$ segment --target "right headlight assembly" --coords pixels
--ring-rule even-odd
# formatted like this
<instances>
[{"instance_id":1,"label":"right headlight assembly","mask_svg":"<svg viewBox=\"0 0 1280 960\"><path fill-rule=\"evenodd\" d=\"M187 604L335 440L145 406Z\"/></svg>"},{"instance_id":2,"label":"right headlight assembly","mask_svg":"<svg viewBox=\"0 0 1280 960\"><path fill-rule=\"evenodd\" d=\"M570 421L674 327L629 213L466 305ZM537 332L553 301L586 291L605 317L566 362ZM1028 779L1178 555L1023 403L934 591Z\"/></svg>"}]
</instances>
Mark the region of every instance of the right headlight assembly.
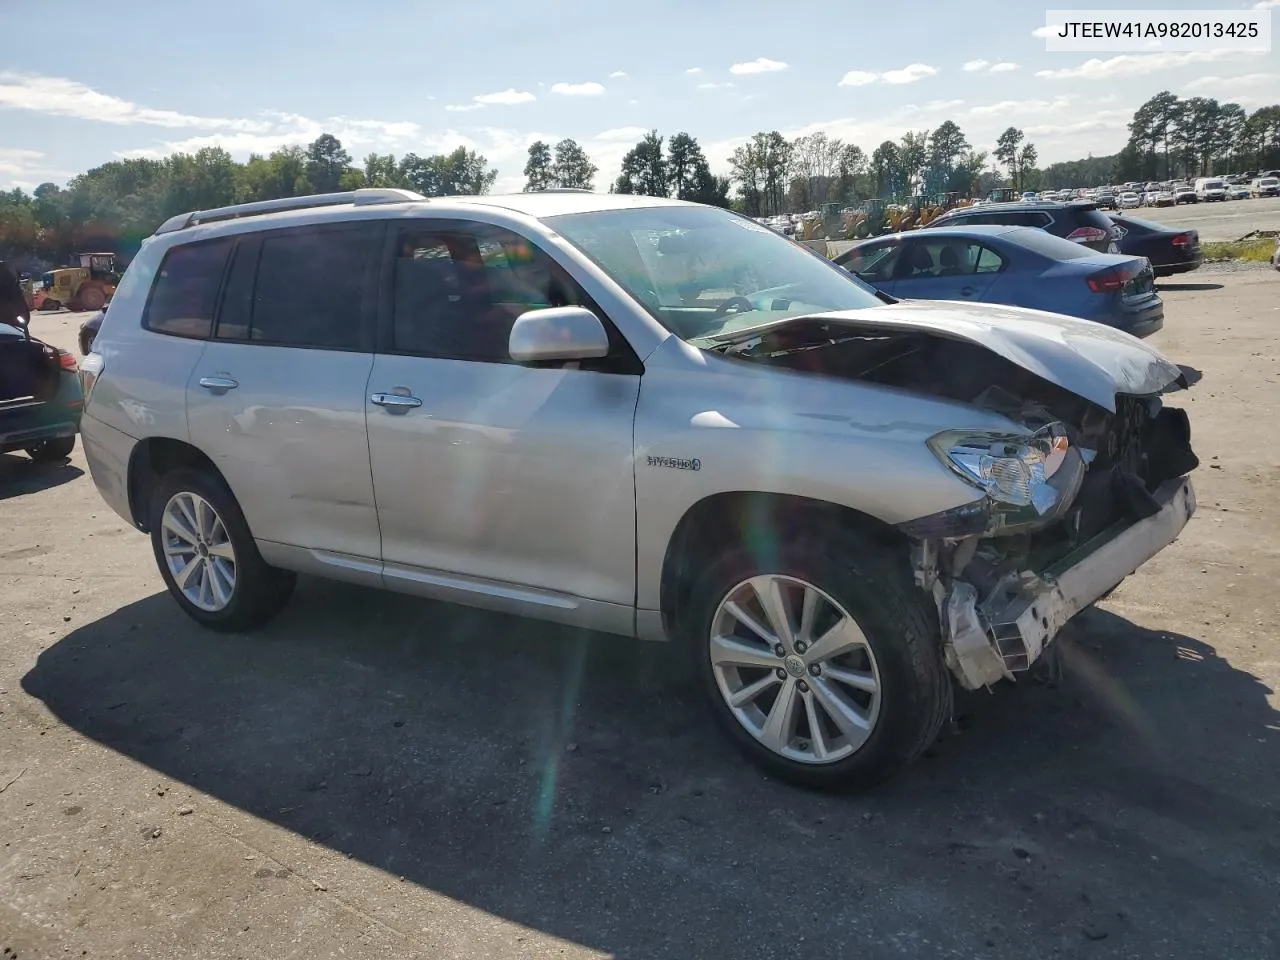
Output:
<instances>
[{"instance_id":1,"label":"right headlight assembly","mask_svg":"<svg viewBox=\"0 0 1280 960\"><path fill-rule=\"evenodd\" d=\"M985 493L983 505L972 504L903 525L907 532L917 536L998 535L1037 529L1053 522L1063 514L1077 495L1086 467L1080 452L1070 444L1064 425L1054 422L1029 435L959 430L946 430L930 438L927 444L937 457L960 477Z\"/></svg>"}]
</instances>

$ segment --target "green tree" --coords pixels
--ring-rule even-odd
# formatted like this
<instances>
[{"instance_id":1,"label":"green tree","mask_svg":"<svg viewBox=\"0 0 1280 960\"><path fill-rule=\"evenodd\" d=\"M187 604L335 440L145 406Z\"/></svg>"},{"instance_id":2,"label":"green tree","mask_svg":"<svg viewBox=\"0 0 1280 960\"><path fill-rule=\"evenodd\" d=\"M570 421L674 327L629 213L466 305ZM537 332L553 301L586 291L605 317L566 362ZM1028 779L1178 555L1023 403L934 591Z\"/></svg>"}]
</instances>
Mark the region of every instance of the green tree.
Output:
<instances>
[{"instance_id":1,"label":"green tree","mask_svg":"<svg viewBox=\"0 0 1280 960\"><path fill-rule=\"evenodd\" d=\"M902 181L902 166L898 145L886 139L872 153L870 161L870 174L876 196L887 199L893 198L899 194Z\"/></svg>"},{"instance_id":2,"label":"green tree","mask_svg":"<svg viewBox=\"0 0 1280 960\"><path fill-rule=\"evenodd\" d=\"M584 150L575 140L566 138L556 143L552 173L555 183L562 188L592 190L598 167L592 163ZM526 176L528 176L528 166L526 166Z\"/></svg>"},{"instance_id":3,"label":"green tree","mask_svg":"<svg viewBox=\"0 0 1280 960\"><path fill-rule=\"evenodd\" d=\"M279 149L265 158L257 155L251 155L246 163L237 172L237 199L241 202L248 202L304 195L312 189L306 173L306 158L301 148L294 146Z\"/></svg>"},{"instance_id":4,"label":"green tree","mask_svg":"<svg viewBox=\"0 0 1280 960\"><path fill-rule=\"evenodd\" d=\"M399 165L394 155L390 154L382 155L372 153L365 157L363 173L365 186L387 188L406 188L406 183L400 172Z\"/></svg>"},{"instance_id":5,"label":"green tree","mask_svg":"<svg viewBox=\"0 0 1280 960\"><path fill-rule=\"evenodd\" d=\"M614 186L615 192L620 193L665 197L669 192L667 164L663 151L663 138L658 135L656 130L651 130L623 157L620 175Z\"/></svg>"},{"instance_id":6,"label":"green tree","mask_svg":"<svg viewBox=\"0 0 1280 960\"><path fill-rule=\"evenodd\" d=\"M1015 127L1008 127L996 142L996 159L1009 170L1009 177L1012 188L1018 189L1021 154L1021 144L1025 138L1025 134Z\"/></svg>"},{"instance_id":7,"label":"green tree","mask_svg":"<svg viewBox=\"0 0 1280 960\"><path fill-rule=\"evenodd\" d=\"M918 193L923 184L922 172L928 159L929 141L929 130L917 132L908 132L902 136L899 148L899 159L907 194L912 195Z\"/></svg>"},{"instance_id":8,"label":"green tree","mask_svg":"<svg viewBox=\"0 0 1280 960\"><path fill-rule=\"evenodd\" d=\"M669 188L677 199L692 200L698 189L698 177L699 165L706 166L705 157L696 139L686 132L678 132L670 137L667 146L667 171Z\"/></svg>"},{"instance_id":9,"label":"green tree","mask_svg":"<svg viewBox=\"0 0 1280 960\"><path fill-rule=\"evenodd\" d=\"M526 179L525 192L533 192L545 190L554 184L554 178L551 149L547 143L541 140L537 140L528 147L528 157L524 170L524 175Z\"/></svg>"},{"instance_id":10,"label":"green tree","mask_svg":"<svg viewBox=\"0 0 1280 960\"><path fill-rule=\"evenodd\" d=\"M340 140L325 132L306 148L306 175L312 191L316 193L327 193L339 190L343 174L351 164L351 158L343 148Z\"/></svg>"}]
</instances>

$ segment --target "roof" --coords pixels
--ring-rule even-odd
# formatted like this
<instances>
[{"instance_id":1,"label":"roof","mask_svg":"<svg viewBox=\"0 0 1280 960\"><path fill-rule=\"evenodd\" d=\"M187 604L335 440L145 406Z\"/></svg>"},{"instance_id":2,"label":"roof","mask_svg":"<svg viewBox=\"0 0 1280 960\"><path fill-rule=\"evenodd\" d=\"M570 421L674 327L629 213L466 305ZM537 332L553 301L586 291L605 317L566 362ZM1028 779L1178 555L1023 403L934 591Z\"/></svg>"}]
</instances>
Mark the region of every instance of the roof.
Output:
<instances>
[{"instance_id":1,"label":"roof","mask_svg":"<svg viewBox=\"0 0 1280 960\"><path fill-rule=\"evenodd\" d=\"M690 206L687 202L662 197L622 194L551 190L542 192L463 196L444 198L453 202L483 206L501 207L538 218L567 214L595 212L605 210L666 206Z\"/></svg>"},{"instance_id":2,"label":"roof","mask_svg":"<svg viewBox=\"0 0 1280 960\"><path fill-rule=\"evenodd\" d=\"M1014 211L1022 211L1042 209L1084 209L1098 206L1094 201L1086 200L1072 200L1066 201L1046 200L985 203L980 207L955 208L947 212L944 216L961 215L971 209L976 209L985 214L993 212Z\"/></svg>"}]
</instances>

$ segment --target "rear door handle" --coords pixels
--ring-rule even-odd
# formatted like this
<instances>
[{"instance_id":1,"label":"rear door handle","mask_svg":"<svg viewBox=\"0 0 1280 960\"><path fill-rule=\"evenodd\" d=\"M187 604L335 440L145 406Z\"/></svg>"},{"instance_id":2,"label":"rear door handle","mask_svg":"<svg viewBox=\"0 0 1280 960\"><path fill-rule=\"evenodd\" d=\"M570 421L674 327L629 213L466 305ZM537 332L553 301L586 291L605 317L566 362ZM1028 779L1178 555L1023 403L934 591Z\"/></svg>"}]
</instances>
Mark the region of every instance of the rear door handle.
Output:
<instances>
[{"instance_id":1,"label":"rear door handle","mask_svg":"<svg viewBox=\"0 0 1280 960\"><path fill-rule=\"evenodd\" d=\"M370 398L371 402L377 405L390 408L416 408L422 406L422 400L416 397L398 394L386 393L373 393Z\"/></svg>"},{"instance_id":2,"label":"rear door handle","mask_svg":"<svg viewBox=\"0 0 1280 960\"><path fill-rule=\"evenodd\" d=\"M974 287L966 285L967 286L962 287L960 291L961 295L965 297L969 297L973 295L975 291Z\"/></svg>"},{"instance_id":3,"label":"rear door handle","mask_svg":"<svg viewBox=\"0 0 1280 960\"><path fill-rule=\"evenodd\" d=\"M222 393L228 390L235 389L238 385L238 381L229 377L223 376L210 376L200 378L198 382L200 386L205 388L215 393Z\"/></svg>"}]
</instances>

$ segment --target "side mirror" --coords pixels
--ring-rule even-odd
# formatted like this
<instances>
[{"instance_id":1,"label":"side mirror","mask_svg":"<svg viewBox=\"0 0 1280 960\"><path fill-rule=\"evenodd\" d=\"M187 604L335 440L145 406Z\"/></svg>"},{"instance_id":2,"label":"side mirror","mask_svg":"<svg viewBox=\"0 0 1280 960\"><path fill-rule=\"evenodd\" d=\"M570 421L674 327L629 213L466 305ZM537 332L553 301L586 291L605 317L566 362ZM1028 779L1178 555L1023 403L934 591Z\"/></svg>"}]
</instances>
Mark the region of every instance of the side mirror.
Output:
<instances>
[{"instance_id":1,"label":"side mirror","mask_svg":"<svg viewBox=\"0 0 1280 960\"><path fill-rule=\"evenodd\" d=\"M509 354L516 362L567 361L607 357L610 348L607 333L602 322L594 313L584 308L571 306L539 309L526 312L516 319L509 337Z\"/></svg>"}]
</instances>

